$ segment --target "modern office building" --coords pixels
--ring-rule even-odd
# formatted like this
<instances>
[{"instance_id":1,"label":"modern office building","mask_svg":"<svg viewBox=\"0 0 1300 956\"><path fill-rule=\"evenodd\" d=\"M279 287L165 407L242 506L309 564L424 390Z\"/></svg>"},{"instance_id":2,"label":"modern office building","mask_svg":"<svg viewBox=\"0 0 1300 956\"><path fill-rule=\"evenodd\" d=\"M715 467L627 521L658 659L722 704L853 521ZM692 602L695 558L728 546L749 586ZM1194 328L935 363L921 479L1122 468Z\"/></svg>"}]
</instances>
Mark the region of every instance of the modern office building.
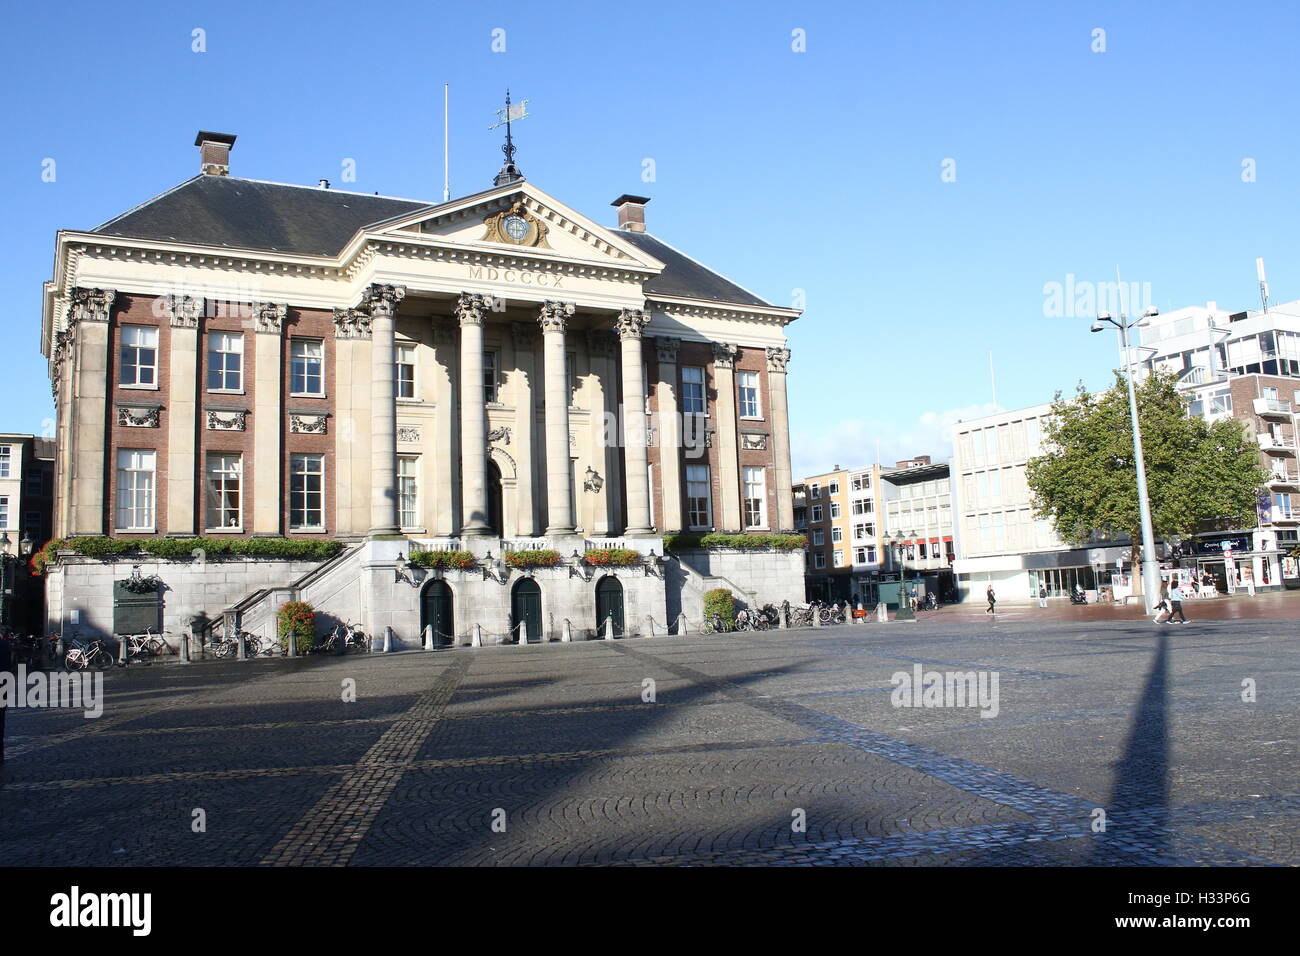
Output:
<instances>
[{"instance_id":1,"label":"modern office building","mask_svg":"<svg viewBox=\"0 0 1300 956\"><path fill-rule=\"evenodd\" d=\"M1261 489L1255 528L1205 530L1183 546L1183 563L1214 575L1221 590L1234 590L1251 582L1257 591L1300 587L1300 572L1290 555L1300 544L1300 464L1297 460L1296 412L1300 407L1300 305L1300 301L1229 314L1212 302L1203 307L1184 308L1145 320L1140 329L1140 346L1130 358L1139 379L1155 369L1174 373L1189 404L1189 413L1211 421L1231 417L1240 421L1260 448L1260 464L1269 473L1266 487Z\"/></svg>"},{"instance_id":2,"label":"modern office building","mask_svg":"<svg viewBox=\"0 0 1300 956\"><path fill-rule=\"evenodd\" d=\"M94 229L58 232L54 276L44 287L43 341L58 411L55 535L343 543L343 554L326 563L256 557L159 561L147 554L130 559L159 580L160 621L174 630L196 615L235 615L266 630L277 603L298 598L316 605L319 619L359 621L365 630L414 645L428 629L463 642L477 626L487 640L512 640L524 622L531 637L590 632L615 609L630 631L697 617L702 590L725 580L747 601L797 600L802 595L802 554L680 554L664 569L663 532L793 530L786 386L786 326L800 311L770 304L648 232L645 197L619 196L617 228L602 226L525 180L510 156L491 188L440 204L230 176L231 135L200 132L201 173ZM82 634L110 631L123 568L67 554L49 573L51 627L75 620ZM434 574L408 567L409 555L441 550L470 553L472 563ZM560 555L561 564L521 570L500 565L503 556L530 549ZM583 557L613 546L638 553L635 567L603 567Z\"/></svg>"},{"instance_id":3,"label":"modern office building","mask_svg":"<svg viewBox=\"0 0 1300 956\"><path fill-rule=\"evenodd\" d=\"M881 470L880 474L884 508L884 528L894 567L910 581L921 579L922 593L933 593L941 600L955 600L957 595L955 579L952 568L956 555L949 462L931 463L929 456L920 456L910 460L898 462L894 468Z\"/></svg>"}]
</instances>

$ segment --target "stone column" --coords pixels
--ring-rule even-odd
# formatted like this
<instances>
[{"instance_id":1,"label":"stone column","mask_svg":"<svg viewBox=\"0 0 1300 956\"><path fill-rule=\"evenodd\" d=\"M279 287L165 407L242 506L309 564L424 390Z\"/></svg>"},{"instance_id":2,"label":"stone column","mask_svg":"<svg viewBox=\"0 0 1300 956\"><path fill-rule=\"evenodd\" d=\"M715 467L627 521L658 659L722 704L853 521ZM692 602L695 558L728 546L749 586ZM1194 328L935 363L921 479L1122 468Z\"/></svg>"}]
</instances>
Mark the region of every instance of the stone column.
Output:
<instances>
[{"instance_id":1,"label":"stone column","mask_svg":"<svg viewBox=\"0 0 1300 956\"><path fill-rule=\"evenodd\" d=\"M643 310L622 309L616 324L621 346L622 398L625 442L624 451L628 524L625 533L629 535L651 535L648 469L648 456L646 444L645 387L643 369L642 332L650 320Z\"/></svg>"},{"instance_id":2,"label":"stone column","mask_svg":"<svg viewBox=\"0 0 1300 956\"><path fill-rule=\"evenodd\" d=\"M794 530L791 459L789 432L786 367L790 356L790 350L786 348L767 348L766 353L772 453L777 512L777 531L789 532Z\"/></svg>"},{"instance_id":3,"label":"stone column","mask_svg":"<svg viewBox=\"0 0 1300 956\"><path fill-rule=\"evenodd\" d=\"M184 295L167 295L166 306L171 328L167 353L170 364L167 400L167 506L165 529L166 535L191 536L200 530L196 508L196 476L203 474L204 464L199 458L196 445L197 391L201 370L199 363L199 321L204 302L203 298ZM165 531L161 520L157 530Z\"/></svg>"},{"instance_id":4,"label":"stone column","mask_svg":"<svg viewBox=\"0 0 1300 956\"><path fill-rule=\"evenodd\" d=\"M460 534L465 535L491 535L487 486L487 422L484 389L483 348L483 324L492 304L491 297L467 292L457 297L456 312L460 327L460 366L459 373L462 516Z\"/></svg>"},{"instance_id":5,"label":"stone column","mask_svg":"<svg viewBox=\"0 0 1300 956\"><path fill-rule=\"evenodd\" d=\"M396 469L395 340L395 323L398 304L406 294L405 286L373 284L363 294L361 306L369 310L371 334L371 503L370 536L398 533Z\"/></svg>"},{"instance_id":6,"label":"stone column","mask_svg":"<svg viewBox=\"0 0 1300 956\"><path fill-rule=\"evenodd\" d=\"M531 537L537 533L536 513L534 505L533 458L535 411L536 366L534 342L536 337L536 327L528 323L514 322L511 327L516 366L521 376L516 388L516 408L513 438L507 436L506 443L512 443L512 454L515 459L516 475L515 499L516 507L516 531L520 537Z\"/></svg>"},{"instance_id":7,"label":"stone column","mask_svg":"<svg viewBox=\"0 0 1300 956\"><path fill-rule=\"evenodd\" d=\"M116 294L114 290L76 288L72 293L67 328L62 337L64 356L62 373L69 376L69 399L59 410L61 416L71 416L66 448L59 451L69 456L64 465L68 472L67 483L71 491L68 526L64 530L74 535L100 536L105 533L107 516L111 513L112 503L105 504L105 466L111 451L107 446L107 403L109 384L109 320Z\"/></svg>"},{"instance_id":8,"label":"stone column","mask_svg":"<svg viewBox=\"0 0 1300 956\"><path fill-rule=\"evenodd\" d=\"M679 424L677 355L681 339L658 336L656 340L658 371L656 410L659 434L659 455L662 496L662 512L661 531L678 531L684 528L682 509L682 487L681 436Z\"/></svg>"},{"instance_id":9,"label":"stone column","mask_svg":"<svg viewBox=\"0 0 1300 956\"><path fill-rule=\"evenodd\" d=\"M724 343L713 343L716 398L718 458L719 464L719 484L722 503L723 531L741 531L742 526L738 445L736 422L736 394L734 366L739 350L736 346Z\"/></svg>"},{"instance_id":10,"label":"stone column","mask_svg":"<svg viewBox=\"0 0 1300 956\"><path fill-rule=\"evenodd\" d=\"M253 386L254 401L252 421L253 433L251 519L251 528L255 535L275 536L281 534L283 507L281 489L282 454L281 449L283 371L282 366L282 335L288 306L282 303L260 302L253 306L255 379Z\"/></svg>"},{"instance_id":11,"label":"stone column","mask_svg":"<svg viewBox=\"0 0 1300 956\"><path fill-rule=\"evenodd\" d=\"M540 308L539 320L543 333L544 387L547 485L547 521L546 534L552 536L573 534L575 529L572 502L572 474L569 427L569 399L566 371L566 332L569 319L576 311L576 305L568 302L546 301Z\"/></svg>"}]
</instances>

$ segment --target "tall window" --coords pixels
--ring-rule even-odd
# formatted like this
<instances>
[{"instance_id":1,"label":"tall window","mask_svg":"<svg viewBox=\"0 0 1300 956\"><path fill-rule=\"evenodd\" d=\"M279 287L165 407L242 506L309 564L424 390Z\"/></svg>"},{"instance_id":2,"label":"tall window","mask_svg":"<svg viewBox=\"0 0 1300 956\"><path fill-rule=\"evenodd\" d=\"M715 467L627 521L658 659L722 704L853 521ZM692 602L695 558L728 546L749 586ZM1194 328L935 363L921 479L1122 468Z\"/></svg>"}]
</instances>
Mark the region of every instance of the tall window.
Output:
<instances>
[{"instance_id":1,"label":"tall window","mask_svg":"<svg viewBox=\"0 0 1300 956\"><path fill-rule=\"evenodd\" d=\"M12 459L12 445L0 445L0 478L6 478L11 477Z\"/></svg>"},{"instance_id":2,"label":"tall window","mask_svg":"<svg viewBox=\"0 0 1300 956\"><path fill-rule=\"evenodd\" d=\"M242 464L240 455L228 454L209 454L207 462L207 478L206 525L209 530L228 529L238 529L242 527L241 494Z\"/></svg>"},{"instance_id":3,"label":"tall window","mask_svg":"<svg viewBox=\"0 0 1300 956\"><path fill-rule=\"evenodd\" d=\"M121 328L120 360L120 374L119 381L121 385L155 386L157 382L157 364L158 330L153 327L127 325Z\"/></svg>"},{"instance_id":4,"label":"tall window","mask_svg":"<svg viewBox=\"0 0 1300 956\"><path fill-rule=\"evenodd\" d=\"M324 529L324 456L319 454L292 454L290 464L290 528L297 530L307 530Z\"/></svg>"},{"instance_id":5,"label":"tall window","mask_svg":"<svg viewBox=\"0 0 1300 956\"><path fill-rule=\"evenodd\" d=\"M838 519L841 515L841 505L837 502L831 502L830 507L830 517L833 519Z\"/></svg>"},{"instance_id":6,"label":"tall window","mask_svg":"<svg viewBox=\"0 0 1300 956\"><path fill-rule=\"evenodd\" d=\"M812 520L814 523L823 521L823 506L819 505L814 505L812 508Z\"/></svg>"},{"instance_id":7,"label":"tall window","mask_svg":"<svg viewBox=\"0 0 1300 956\"><path fill-rule=\"evenodd\" d=\"M835 543L841 543L843 539L843 533L842 528L836 526L832 528L832 541Z\"/></svg>"},{"instance_id":8,"label":"tall window","mask_svg":"<svg viewBox=\"0 0 1300 956\"><path fill-rule=\"evenodd\" d=\"M397 481L398 485L399 525L405 528L418 526L418 492L417 483L418 457L404 457L398 457Z\"/></svg>"},{"instance_id":9,"label":"tall window","mask_svg":"<svg viewBox=\"0 0 1300 956\"><path fill-rule=\"evenodd\" d=\"M291 343L291 393L297 395L324 395L324 364L323 343L318 340L294 339Z\"/></svg>"},{"instance_id":10,"label":"tall window","mask_svg":"<svg viewBox=\"0 0 1300 956\"><path fill-rule=\"evenodd\" d=\"M7 530L9 527L9 496L0 496L0 529Z\"/></svg>"},{"instance_id":11,"label":"tall window","mask_svg":"<svg viewBox=\"0 0 1300 956\"><path fill-rule=\"evenodd\" d=\"M766 514L765 470L761 467L744 467L744 512L745 526L749 528L766 527Z\"/></svg>"},{"instance_id":12,"label":"tall window","mask_svg":"<svg viewBox=\"0 0 1300 956\"><path fill-rule=\"evenodd\" d=\"M711 527L711 491L710 470L707 465L688 465L686 469L688 522L691 529L705 529Z\"/></svg>"},{"instance_id":13,"label":"tall window","mask_svg":"<svg viewBox=\"0 0 1300 956\"><path fill-rule=\"evenodd\" d=\"M761 408L759 400L759 374L754 371L739 371L737 375L740 415L745 418L761 418Z\"/></svg>"},{"instance_id":14,"label":"tall window","mask_svg":"<svg viewBox=\"0 0 1300 956\"><path fill-rule=\"evenodd\" d=\"M209 390L239 391L242 387L243 335L235 333L216 332L209 335L208 361L208 379L207 386Z\"/></svg>"},{"instance_id":15,"label":"tall window","mask_svg":"<svg viewBox=\"0 0 1300 956\"><path fill-rule=\"evenodd\" d=\"M681 370L682 384L682 413L687 414L705 414L706 410L705 379L705 371L703 367L683 366Z\"/></svg>"},{"instance_id":16,"label":"tall window","mask_svg":"<svg viewBox=\"0 0 1300 956\"><path fill-rule=\"evenodd\" d=\"M156 453L152 450L119 449L117 456L117 528L123 530L153 530L155 507L155 473Z\"/></svg>"},{"instance_id":17,"label":"tall window","mask_svg":"<svg viewBox=\"0 0 1300 956\"><path fill-rule=\"evenodd\" d=\"M497 353L493 351L486 351L483 355L484 401L489 404L498 402L498 378Z\"/></svg>"},{"instance_id":18,"label":"tall window","mask_svg":"<svg viewBox=\"0 0 1300 956\"><path fill-rule=\"evenodd\" d=\"M396 348L396 397L410 399L416 397L415 387L416 359L415 345L398 344Z\"/></svg>"}]
</instances>

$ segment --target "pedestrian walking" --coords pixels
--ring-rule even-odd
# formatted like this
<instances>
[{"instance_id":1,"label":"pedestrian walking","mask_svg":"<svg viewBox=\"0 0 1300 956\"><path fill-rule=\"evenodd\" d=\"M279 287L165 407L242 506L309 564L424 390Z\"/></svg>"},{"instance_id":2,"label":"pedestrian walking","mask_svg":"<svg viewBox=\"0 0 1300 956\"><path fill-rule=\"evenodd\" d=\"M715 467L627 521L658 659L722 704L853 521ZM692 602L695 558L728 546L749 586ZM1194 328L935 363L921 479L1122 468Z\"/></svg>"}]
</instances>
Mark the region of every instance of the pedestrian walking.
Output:
<instances>
[{"instance_id":1,"label":"pedestrian walking","mask_svg":"<svg viewBox=\"0 0 1300 956\"><path fill-rule=\"evenodd\" d=\"M996 595L991 584L986 588L986 597L988 604L986 609L986 613L995 614Z\"/></svg>"},{"instance_id":2,"label":"pedestrian walking","mask_svg":"<svg viewBox=\"0 0 1300 956\"><path fill-rule=\"evenodd\" d=\"M1175 581L1168 594L1169 598L1170 609L1169 622L1172 623L1175 615L1180 619L1176 623L1187 623L1183 608L1184 591L1180 582Z\"/></svg>"},{"instance_id":3,"label":"pedestrian walking","mask_svg":"<svg viewBox=\"0 0 1300 956\"><path fill-rule=\"evenodd\" d=\"M1039 606L1041 608L1047 608L1047 599L1048 593L1045 587L1041 584L1038 592Z\"/></svg>"}]
</instances>

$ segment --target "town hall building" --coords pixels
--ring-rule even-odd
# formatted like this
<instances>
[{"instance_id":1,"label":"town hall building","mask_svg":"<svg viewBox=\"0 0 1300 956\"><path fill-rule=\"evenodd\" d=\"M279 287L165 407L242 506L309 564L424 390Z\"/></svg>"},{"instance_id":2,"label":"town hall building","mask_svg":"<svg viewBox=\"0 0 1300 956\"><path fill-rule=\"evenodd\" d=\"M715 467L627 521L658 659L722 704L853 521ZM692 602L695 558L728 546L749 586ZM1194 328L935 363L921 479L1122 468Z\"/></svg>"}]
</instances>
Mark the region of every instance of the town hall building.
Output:
<instances>
[{"instance_id":1,"label":"town hall building","mask_svg":"<svg viewBox=\"0 0 1300 956\"><path fill-rule=\"evenodd\" d=\"M158 626L176 632L203 617L271 636L276 608L289 599L312 603L321 627L347 620L399 644L498 642L598 635L608 619L623 633L646 633L700 622L703 591L725 586L747 604L802 600L803 551L700 547L681 535L793 532L785 331L800 311L771 304L657 238L646 226L647 197L618 196L616 229L594 222L524 179L510 158L491 189L439 204L230 176L234 136L203 131L200 174L92 230L58 232L54 276L45 286L42 334L57 408L54 538L140 539L140 551L95 556L64 548L46 570L48 629L111 634L130 579L157 582ZM275 541L339 542L329 558L278 553ZM250 541L232 553L208 554L200 542ZM461 555L453 564L419 559L439 550ZM550 561L519 561L526 551L543 552ZM192 538L196 547L177 556L177 543ZM682 545L665 553L666 532Z\"/></svg>"}]
</instances>

